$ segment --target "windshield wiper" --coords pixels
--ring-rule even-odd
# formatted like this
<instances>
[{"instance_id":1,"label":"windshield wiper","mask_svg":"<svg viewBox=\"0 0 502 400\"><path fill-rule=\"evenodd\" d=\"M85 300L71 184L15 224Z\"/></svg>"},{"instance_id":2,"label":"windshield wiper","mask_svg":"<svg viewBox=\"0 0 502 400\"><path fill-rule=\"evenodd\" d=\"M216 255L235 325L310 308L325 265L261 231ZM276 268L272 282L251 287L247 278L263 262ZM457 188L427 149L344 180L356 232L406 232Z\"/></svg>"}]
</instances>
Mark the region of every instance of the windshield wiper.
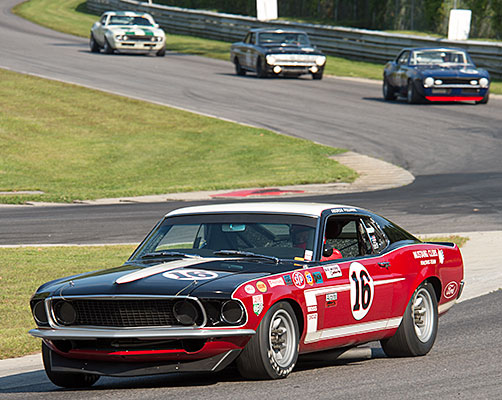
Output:
<instances>
[{"instance_id":1,"label":"windshield wiper","mask_svg":"<svg viewBox=\"0 0 502 400\"><path fill-rule=\"evenodd\" d=\"M261 258L273 261L277 264L280 262L280 259L276 257L272 256L264 255L251 252L244 251L230 250L221 250L213 252L213 254L218 255L225 255L239 257Z\"/></svg>"},{"instance_id":2,"label":"windshield wiper","mask_svg":"<svg viewBox=\"0 0 502 400\"><path fill-rule=\"evenodd\" d=\"M173 257L194 258L201 258L201 256L193 254L189 254L180 252L172 251L161 251L157 252L147 253L141 256L142 260L144 258L160 258Z\"/></svg>"}]
</instances>

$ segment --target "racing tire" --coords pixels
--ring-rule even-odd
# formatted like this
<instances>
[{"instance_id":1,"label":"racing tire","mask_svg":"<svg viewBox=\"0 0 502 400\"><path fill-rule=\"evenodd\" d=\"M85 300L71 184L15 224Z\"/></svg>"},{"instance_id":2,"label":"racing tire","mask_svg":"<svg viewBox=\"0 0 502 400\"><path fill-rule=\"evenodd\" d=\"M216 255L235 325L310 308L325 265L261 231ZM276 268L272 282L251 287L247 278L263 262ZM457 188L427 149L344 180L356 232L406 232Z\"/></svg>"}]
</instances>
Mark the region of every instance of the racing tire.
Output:
<instances>
[{"instance_id":1,"label":"racing tire","mask_svg":"<svg viewBox=\"0 0 502 400\"><path fill-rule=\"evenodd\" d=\"M258 57L256 67L256 72L257 78L265 78L266 76L266 71L264 70L262 61L260 57Z\"/></svg>"},{"instance_id":2,"label":"racing tire","mask_svg":"<svg viewBox=\"0 0 502 400\"><path fill-rule=\"evenodd\" d=\"M235 70L237 75L240 76L245 76L246 74L246 70L241 66L239 61L237 57L235 57L234 60Z\"/></svg>"},{"instance_id":3,"label":"racing tire","mask_svg":"<svg viewBox=\"0 0 502 400\"><path fill-rule=\"evenodd\" d=\"M52 371L51 366L50 359L52 351L45 343L42 343L42 354L43 362L46 374L52 383L58 386L66 388L88 388L98 381L100 377L99 375L84 373L80 373L58 372Z\"/></svg>"},{"instance_id":4,"label":"racing tire","mask_svg":"<svg viewBox=\"0 0 502 400\"><path fill-rule=\"evenodd\" d=\"M415 86L415 85L411 79L408 81L407 90L407 96L406 96L408 104L415 104L419 103L423 100L422 99Z\"/></svg>"},{"instance_id":5,"label":"racing tire","mask_svg":"<svg viewBox=\"0 0 502 400\"><path fill-rule=\"evenodd\" d=\"M295 366L298 357L299 337L299 329L297 320L294 311L289 303L283 301L275 304L270 308L263 318L255 334L248 343L236 361L239 373L244 377L250 379L277 379L286 378Z\"/></svg>"},{"instance_id":6,"label":"racing tire","mask_svg":"<svg viewBox=\"0 0 502 400\"><path fill-rule=\"evenodd\" d=\"M487 104L489 100L489 92L487 92L483 98L482 100L476 101L476 104Z\"/></svg>"},{"instance_id":7,"label":"racing tire","mask_svg":"<svg viewBox=\"0 0 502 400\"><path fill-rule=\"evenodd\" d=\"M159 50L157 51L156 56L160 57L164 57L166 53L166 49L165 46L163 47Z\"/></svg>"},{"instance_id":8,"label":"racing tire","mask_svg":"<svg viewBox=\"0 0 502 400\"><path fill-rule=\"evenodd\" d=\"M103 49L105 54L113 54L114 52L113 48L110 45L108 41L105 36Z\"/></svg>"},{"instance_id":9,"label":"racing tire","mask_svg":"<svg viewBox=\"0 0 502 400\"><path fill-rule=\"evenodd\" d=\"M434 289L430 283L424 282L417 288L409 302L400 325L395 334L390 338L381 341L382 348L386 355L390 357L398 357L421 356L426 355L432 348L436 338L438 326L438 311L437 298Z\"/></svg>"},{"instance_id":10,"label":"racing tire","mask_svg":"<svg viewBox=\"0 0 502 400\"><path fill-rule=\"evenodd\" d=\"M396 99L396 92L394 87L389 83L387 78L385 76L383 80L382 90L384 99L388 101L391 101Z\"/></svg>"},{"instance_id":11,"label":"racing tire","mask_svg":"<svg viewBox=\"0 0 502 400\"><path fill-rule=\"evenodd\" d=\"M312 75L312 79L315 80L321 80L323 77L323 71L318 71L320 72L314 73Z\"/></svg>"},{"instance_id":12,"label":"racing tire","mask_svg":"<svg viewBox=\"0 0 502 400\"><path fill-rule=\"evenodd\" d=\"M90 45L90 49L92 53L99 53L100 51L100 47L98 43L96 41L92 33L91 32L89 44Z\"/></svg>"}]
</instances>

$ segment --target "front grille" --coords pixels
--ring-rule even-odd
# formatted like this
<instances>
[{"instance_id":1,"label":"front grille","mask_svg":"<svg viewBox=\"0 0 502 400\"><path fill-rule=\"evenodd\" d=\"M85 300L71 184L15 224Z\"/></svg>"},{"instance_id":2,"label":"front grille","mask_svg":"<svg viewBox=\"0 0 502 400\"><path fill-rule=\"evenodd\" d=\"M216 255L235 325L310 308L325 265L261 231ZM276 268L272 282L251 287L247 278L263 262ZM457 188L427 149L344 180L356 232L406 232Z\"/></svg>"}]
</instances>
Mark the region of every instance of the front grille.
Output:
<instances>
[{"instance_id":1,"label":"front grille","mask_svg":"<svg viewBox=\"0 0 502 400\"><path fill-rule=\"evenodd\" d=\"M111 300L93 299L75 299L70 302L76 312L76 320L70 325L85 325L105 327L136 327L159 326L180 326L173 313L173 306L179 299L115 299ZM199 311L199 315L203 315L197 302L190 301Z\"/></svg>"},{"instance_id":2,"label":"front grille","mask_svg":"<svg viewBox=\"0 0 502 400\"><path fill-rule=\"evenodd\" d=\"M131 35L127 35L129 41L148 42L152 42L154 37L152 36L147 36ZM156 43L156 40L155 41Z\"/></svg>"},{"instance_id":3,"label":"front grille","mask_svg":"<svg viewBox=\"0 0 502 400\"><path fill-rule=\"evenodd\" d=\"M478 79L476 78L460 78L453 77L449 78L437 78L435 79L440 79L442 80L444 85L452 85L450 84L457 85L469 85L471 80L475 79L476 80Z\"/></svg>"}]
</instances>

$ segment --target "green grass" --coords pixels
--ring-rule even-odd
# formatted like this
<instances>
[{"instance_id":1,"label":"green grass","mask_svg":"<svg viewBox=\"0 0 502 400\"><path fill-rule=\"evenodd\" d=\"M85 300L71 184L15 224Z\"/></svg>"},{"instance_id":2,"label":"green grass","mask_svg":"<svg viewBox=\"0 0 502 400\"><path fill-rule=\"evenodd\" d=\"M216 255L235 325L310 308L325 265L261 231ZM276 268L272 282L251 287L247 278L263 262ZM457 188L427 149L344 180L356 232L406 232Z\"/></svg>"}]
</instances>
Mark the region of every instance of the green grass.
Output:
<instances>
[{"instance_id":1,"label":"green grass","mask_svg":"<svg viewBox=\"0 0 502 400\"><path fill-rule=\"evenodd\" d=\"M0 359L20 356L40 351L40 340L33 337L26 332L36 327L31 314L29 303L31 296L41 284L50 280L83 272L112 267L121 265L133 251L134 246L111 246L79 247L40 247L18 248L0 248L0 257L2 261L0 265L0 327Z\"/></svg>"},{"instance_id":2,"label":"green grass","mask_svg":"<svg viewBox=\"0 0 502 400\"><path fill-rule=\"evenodd\" d=\"M42 190L45 195L16 195L0 196L0 203L19 203L29 201L70 202L76 200L220 189L344 181L352 181L356 176L355 172L327 158L343 150L315 144L309 141L281 135L262 129L254 128L76 86L7 71L0 71L0 191Z\"/></svg>"}]
</instances>

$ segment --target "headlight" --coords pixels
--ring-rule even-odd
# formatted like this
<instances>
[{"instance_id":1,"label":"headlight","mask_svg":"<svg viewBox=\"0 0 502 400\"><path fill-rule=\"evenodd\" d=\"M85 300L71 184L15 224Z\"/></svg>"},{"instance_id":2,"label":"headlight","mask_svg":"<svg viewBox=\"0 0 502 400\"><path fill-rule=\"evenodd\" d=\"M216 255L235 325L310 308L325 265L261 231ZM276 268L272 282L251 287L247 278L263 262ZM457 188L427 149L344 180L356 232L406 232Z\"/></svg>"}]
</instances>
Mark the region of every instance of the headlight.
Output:
<instances>
[{"instance_id":1,"label":"headlight","mask_svg":"<svg viewBox=\"0 0 502 400\"><path fill-rule=\"evenodd\" d=\"M481 78L479 81L479 85L483 88L484 88L488 87L489 83L489 80L486 78Z\"/></svg>"},{"instance_id":2,"label":"headlight","mask_svg":"<svg viewBox=\"0 0 502 400\"><path fill-rule=\"evenodd\" d=\"M182 325L189 326L194 325L199 317L198 309L190 302L186 301L179 301L174 304L173 309L173 313L177 321Z\"/></svg>"},{"instance_id":3,"label":"headlight","mask_svg":"<svg viewBox=\"0 0 502 400\"><path fill-rule=\"evenodd\" d=\"M434 78L430 77L428 77L424 79L424 87L428 88L429 87L433 86L434 84Z\"/></svg>"},{"instance_id":4,"label":"headlight","mask_svg":"<svg viewBox=\"0 0 502 400\"><path fill-rule=\"evenodd\" d=\"M437 78L434 82L435 85L440 85L444 82L442 80L438 79Z\"/></svg>"},{"instance_id":5,"label":"headlight","mask_svg":"<svg viewBox=\"0 0 502 400\"><path fill-rule=\"evenodd\" d=\"M116 35L115 38L116 40L121 41L127 41L129 39L127 35Z\"/></svg>"},{"instance_id":6,"label":"headlight","mask_svg":"<svg viewBox=\"0 0 502 400\"><path fill-rule=\"evenodd\" d=\"M315 63L319 66L320 66L324 65L326 61L326 57L324 56L318 56L317 58L316 56Z\"/></svg>"},{"instance_id":7,"label":"headlight","mask_svg":"<svg viewBox=\"0 0 502 400\"><path fill-rule=\"evenodd\" d=\"M268 55L267 54L266 59L267 64L272 65L274 65L276 61L276 59L274 55Z\"/></svg>"},{"instance_id":8,"label":"headlight","mask_svg":"<svg viewBox=\"0 0 502 400\"><path fill-rule=\"evenodd\" d=\"M229 300L222 305L221 310L221 316L223 321L229 324L235 325L242 321L244 317L244 311L240 303L240 302L233 300Z\"/></svg>"},{"instance_id":9,"label":"headlight","mask_svg":"<svg viewBox=\"0 0 502 400\"><path fill-rule=\"evenodd\" d=\"M38 325L45 325L49 322L48 321L47 315L45 309L44 301L38 301L33 307L33 308L32 312L35 320Z\"/></svg>"},{"instance_id":10,"label":"headlight","mask_svg":"<svg viewBox=\"0 0 502 400\"><path fill-rule=\"evenodd\" d=\"M476 80L471 80L470 83L472 85L477 85L478 83L478 81Z\"/></svg>"},{"instance_id":11,"label":"headlight","mask_svg":"<svg viewBox=\"0 0 502 400\"><path fill-rule=\"evenodd\" d=\"M55 304L54 309L54 314L59 324L66 325L72 325L76 321L77 317L77 313L75 309L71 303L66 301L60 301Z\"/></svg>"}]
</instances>

